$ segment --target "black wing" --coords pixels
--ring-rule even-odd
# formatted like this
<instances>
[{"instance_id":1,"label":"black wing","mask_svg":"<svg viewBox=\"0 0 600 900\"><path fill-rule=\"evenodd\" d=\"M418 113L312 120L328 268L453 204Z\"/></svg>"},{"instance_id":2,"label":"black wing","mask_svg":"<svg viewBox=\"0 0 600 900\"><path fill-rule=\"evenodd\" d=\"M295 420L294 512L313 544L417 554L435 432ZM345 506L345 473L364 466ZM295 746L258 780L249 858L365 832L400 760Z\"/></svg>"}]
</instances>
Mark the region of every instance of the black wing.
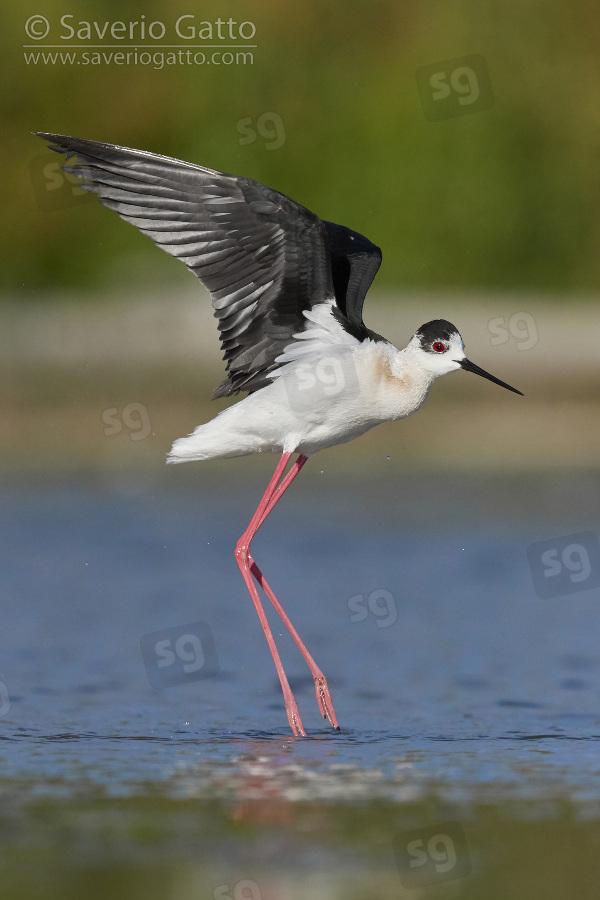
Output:
<instances>
[{"instance_id":1,"label":"black wing","mask_svg":"<svg viewBox=\"0 0 600 900\"><path fill-rule=\"evenodd\" d=\"M253 180L230 175L168 157L109 144L45 133L36 133L51 142L51 149L77 158L78 164L66 166L65 170L83 179L82 187L97 194L104 205L135 226L168 253L181 259L209 290L219 326L228 376L215 392L215 397L260 389L271 381L267 374L277 367L275 360L306 325L304 311L335 296L339 323L352 333L362 326L362 302L380 261L364 266L365 245L379 252L370 242L346 228L322 222L317 216L288 197ZM359 255L352 254L355 239L359 239Z\"/></svg>"},{"instance_id":2,"label":"black wing","mask_svg":"<svg viewBox=\"0 0 600 900\"><path fill-rule=\"evenodd\" d=\"M344 327L361 341L366 337L381 337L365 327L362 317L362 310L365 297L380 266L382 258L381 250L365 237L347 227L324 221L328 233L333 281L337 305L340 313L338 317ZM346 324L341 317L347 319Z\"/></svg>"}]
</instances>

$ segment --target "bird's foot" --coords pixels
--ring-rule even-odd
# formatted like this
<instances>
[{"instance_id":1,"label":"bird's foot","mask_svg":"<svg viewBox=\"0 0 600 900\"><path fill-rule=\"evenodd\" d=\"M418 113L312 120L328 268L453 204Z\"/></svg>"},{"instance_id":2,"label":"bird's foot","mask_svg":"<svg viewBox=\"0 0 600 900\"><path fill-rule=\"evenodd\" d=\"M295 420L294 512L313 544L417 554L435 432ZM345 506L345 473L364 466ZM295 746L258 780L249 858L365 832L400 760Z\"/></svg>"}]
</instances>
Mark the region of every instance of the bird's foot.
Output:
<instances>
[{"instance_id":1,"label":"bird's foot","mask_svg":"<svg viewBox=\"0 0 600 900\"><path fill-rule=\"evenodd\" d=\"M316 697L320 712L324 719L328 720L331 725L335 730L340 731L332 701L325 676L320 672L314 675Z\"/></svg>"},{"instance_id":2,"label":"bird's foot","mask_svg":"<svg viewBox=\"0 0 600 900\"><path fill-rule=\"evenodd\" d=\"M297 703L293 695L292 695L285 698L285 703L288 720L294 736L306 736L306 734L300 715Z\"/></svg>"}]
</instances>

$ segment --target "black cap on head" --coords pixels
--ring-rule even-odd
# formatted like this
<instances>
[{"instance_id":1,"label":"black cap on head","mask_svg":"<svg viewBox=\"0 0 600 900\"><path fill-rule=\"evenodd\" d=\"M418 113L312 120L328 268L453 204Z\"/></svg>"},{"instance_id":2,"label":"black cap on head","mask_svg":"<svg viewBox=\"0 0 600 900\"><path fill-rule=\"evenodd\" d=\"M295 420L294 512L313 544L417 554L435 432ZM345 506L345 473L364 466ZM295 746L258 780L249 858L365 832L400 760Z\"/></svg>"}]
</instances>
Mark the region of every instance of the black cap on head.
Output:
<instances>
[{"instance_id":1,"label":"black cap on head","mask_svg":"<svg viewBox=\"0 0 600 900\"><path fill-rule=\"evenodd\" d=\"M441 319L439 320L433 320L423 325L417 330L416 334L419 339L423 349L429 349L431 344L437 339L449 341L454 335L458 335L458 330L453 324L446 320Z\"/></svg>"}]
</instances>

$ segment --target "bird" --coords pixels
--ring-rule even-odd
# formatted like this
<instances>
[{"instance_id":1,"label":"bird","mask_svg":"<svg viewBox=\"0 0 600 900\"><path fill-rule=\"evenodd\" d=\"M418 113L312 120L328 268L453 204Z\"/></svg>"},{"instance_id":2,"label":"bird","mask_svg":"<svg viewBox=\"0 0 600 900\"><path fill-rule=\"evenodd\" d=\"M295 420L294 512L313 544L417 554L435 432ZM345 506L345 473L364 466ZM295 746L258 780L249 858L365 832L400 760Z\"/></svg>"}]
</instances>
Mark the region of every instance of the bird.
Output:
<instances>
[{"instance_id":1,"label":"bird","mask_svg":"<svg viewBox=\"0 0 600 900\"><path fill-rule=\"evenodd\" d=\"M335 731L340 731L326 677L314 660L253 557L250 546L257 533L309 459L319 451L354 439L377 425L409 416L421 408L436 378L460 370L473 373L523 397L522 393L468 360L458 328L443 318L420 325L402 350L363 324L363 302L383 259L380 248L351 228L323 220L293 199L250 178L236 176L170 157L113 144L43 132L33 132L66 158L65 171L77 177L82 188L97 195L102 204L133 225L167 253L181 260L208 290L217 320L227 375L212 397L246 396L174 443L166 462L179 463L268 452L280 455L275 470L252 518L235 546L235 559L258 614L279 678L289 724L294 736L307 736L298 706L282 664L258 590L262 589L288 630L311 671L319 711Z\"/></svg>"}]
</instances>

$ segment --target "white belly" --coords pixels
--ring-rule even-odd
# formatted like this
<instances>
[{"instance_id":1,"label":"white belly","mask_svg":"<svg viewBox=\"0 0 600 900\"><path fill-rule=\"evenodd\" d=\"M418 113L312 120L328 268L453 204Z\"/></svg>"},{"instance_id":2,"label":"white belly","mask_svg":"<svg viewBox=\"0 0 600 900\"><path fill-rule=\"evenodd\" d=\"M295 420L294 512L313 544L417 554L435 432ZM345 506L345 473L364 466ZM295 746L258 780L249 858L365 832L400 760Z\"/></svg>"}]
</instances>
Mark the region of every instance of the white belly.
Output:
<instances>
[{"instance_id":1,"label":"white belly","mask_svg":"<svg viewBox=\"0 0 600 900\"><path fill-rule=\"evenodd\" d=\"M417 410L426 398L430 382L392 376L386 354L381 351L382 345L369 342L350 350L341 348L317 359L309 358L275 379L272 384L252 394L221 413L214 419L196 429L192 435L176 440L167 461L176 462L243 455L251 453L295 451L308 456L328 447L351 440L383 422L404 417Z\"/></svg>"}]
</instances>

